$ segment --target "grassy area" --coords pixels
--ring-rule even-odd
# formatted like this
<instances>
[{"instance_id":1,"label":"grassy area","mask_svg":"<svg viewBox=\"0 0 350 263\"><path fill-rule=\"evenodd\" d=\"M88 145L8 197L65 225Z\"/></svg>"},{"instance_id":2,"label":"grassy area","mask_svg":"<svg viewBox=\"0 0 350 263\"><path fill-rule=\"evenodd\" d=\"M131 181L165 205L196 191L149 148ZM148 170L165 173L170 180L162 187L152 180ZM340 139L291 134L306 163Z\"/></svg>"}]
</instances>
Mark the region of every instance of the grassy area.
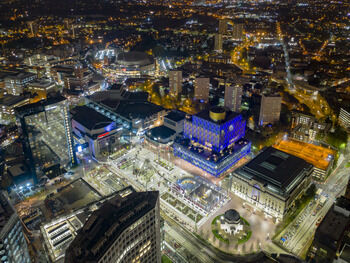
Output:
<instances>
[{"instance_id":1,"label":"grassy area","mask_svg":"<svg viewBox=\"0 0 350 263\"><path fill-rule=\"evenodd\" d=\"M218 232L218 230L214 229L216 230L212 230L212 232L216 238L217 238L221 241L228 244L229 242L229 240L222 237Z\"/></svg>"},{"instance_id":2,"label":"grassy area","mask_svg":"<svg viewBox=\"0 0 350 263\"><path fill-rule=\"evenodd\" d=\"M221 215L216 216L214 219L213 219L211 224L214 225L216 224L217 219L219 219Z\"/></svg>"},{"instance_id":3,"label":"grassy area","mask_svg":"<svg viewBox=\"0 0 350 263\"><path fill-rule=\"evenodd\" d=\"M171 259L167 256L163 254L161 258L161 262L164 263L172 263Z\"/></svg>"},{"instance_id":4,"label":"grassy area","mask_svg":"<svg viewBox=\"0 0 350 263\"><path fill-rule=\"evenodd\" d=\"M252 234L252 232L253 231L249 230L246 235L237 241L238 244L242 244L248 241L250 238Z\"/></svg>"},{"instance_id":5,"label":"grassy area","mask_svg":"<svg viewBox=\"0 0 350 263\"><path fill-rule=\"evenodd\" d=\"M250 226L249 222L245 219L245 218L241 217L240 218L245 225Z\"/></svg>"}]
</instances>

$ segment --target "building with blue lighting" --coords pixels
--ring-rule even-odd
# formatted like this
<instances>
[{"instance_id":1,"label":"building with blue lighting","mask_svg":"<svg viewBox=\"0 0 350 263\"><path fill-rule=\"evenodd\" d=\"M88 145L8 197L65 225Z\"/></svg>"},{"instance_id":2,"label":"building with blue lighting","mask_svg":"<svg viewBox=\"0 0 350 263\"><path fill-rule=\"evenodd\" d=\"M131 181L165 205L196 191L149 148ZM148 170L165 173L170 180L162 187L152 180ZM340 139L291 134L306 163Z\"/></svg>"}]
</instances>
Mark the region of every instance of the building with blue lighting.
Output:
<instances>
[{"instance_id":1,"label":"building with blue lighting","mask_svg":"<svg viewBox=\"0 0 350 263\"><path fill-rule=\"evenodd\" d=\"M206 110L187 118L184 124L184 132L183 137L176 139L173 145L174 155L183 159L217 177L221 175L246 155L250 153L251 144L248 140L244 139L245 131L245 122L241 115L224 109L220 107L213 107L210 111Z\"/></svg>"}]
</instances>

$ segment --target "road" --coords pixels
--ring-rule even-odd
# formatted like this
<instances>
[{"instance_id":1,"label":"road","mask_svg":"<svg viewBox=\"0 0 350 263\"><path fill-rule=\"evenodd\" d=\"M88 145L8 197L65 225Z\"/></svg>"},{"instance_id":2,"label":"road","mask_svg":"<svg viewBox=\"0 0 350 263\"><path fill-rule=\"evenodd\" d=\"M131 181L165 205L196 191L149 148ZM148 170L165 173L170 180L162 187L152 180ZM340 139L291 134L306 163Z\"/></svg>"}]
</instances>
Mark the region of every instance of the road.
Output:
<instances>
[{"instance_id":1,"label":"road","mask_svg":"<svg viewBox=\"0 0 350 263\"><path fill-rule=\"evenodd\" d=\"M342 154L339 159L340 163L339 165L328 178L325 183L316 183L317 188L322 190L322 195L327 196L327 199L322 208L317 211L315 215L313 214L319 202L315 202L310 206L306 207L299 215L286 229L278 238L285 237L290 233L291 235L288 240L284 244L285 248L292 253L299 256L302 255L306 248L305 246L310 243L316 229L317 221L322 219L327 213L333 204L336 198L343 194L349 179L348 169L346 165L348 161L348 153L344 157ZM348 142L348 146L346 152L350 152L350 146ZM300 221L299 226L295 227Z\"/></svg>"}]
</instances>

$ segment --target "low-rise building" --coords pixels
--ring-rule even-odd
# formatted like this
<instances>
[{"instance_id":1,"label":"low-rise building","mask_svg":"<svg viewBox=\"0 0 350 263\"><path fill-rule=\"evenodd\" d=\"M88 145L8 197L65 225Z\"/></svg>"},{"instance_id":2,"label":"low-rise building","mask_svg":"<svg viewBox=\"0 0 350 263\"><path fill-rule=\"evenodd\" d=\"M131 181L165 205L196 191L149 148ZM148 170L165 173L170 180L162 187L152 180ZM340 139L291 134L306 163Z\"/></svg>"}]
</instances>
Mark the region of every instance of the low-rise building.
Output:
<instances>
[{"instance_id":1,"label":"low-rise building","mask_svg":"<svg viewBox=\"0 0 350 263\"><path fill-rule=\"evenodd\" d=\"M268 147L253 159L243 166L234 171L232 175L232 184L231 188L234 193L249 203L255 208L261 210L267 214L281 220L289 210L297 198L303 194L310 184L313 166L302 159L276 149L272 147Z\"/></svg>"},{"instance_id":2,"label":"low-rise building","mask_svg":"<svg viewBox=\"0 0 350 263\"><path fill-rule=\"evenodd\" d=\"M15 113L14 109L21 106L25 105L29 103L29 97L25 96L17 96L9 94L8 95L4 95L0 100L0 119L3 121L15 121Z\"/></svg>"},{"instance_id":3,"label":"low-rise building","mask_svg":"<svg viewBox=\"0 0 350 263\"><path fill-rule=\"evenodd\" d=\"M113 120L91 108L86 106L77 106L71 110L72 118L72 129L73 137L78 141L82 139L87 143L87 146L92 157L99 159L103 154L113 152L114 148L118 143L121 129Z\"/></svg>"},{"instance_id":4,"label":"low-rise building","mask_svg":"<svg viewBox=\"0 0 350 263\"><path fill-rule=\"evenodd\" d=\"M36 75L31 73L25 72L19 72L15 74L11 74L6 77L5 78L5 89L8 95L9 94L14 95L19 96L17 95L22 95L24 91L24 89L28 83L36 79L37 77Z\"/></svg>"}]
</instances>

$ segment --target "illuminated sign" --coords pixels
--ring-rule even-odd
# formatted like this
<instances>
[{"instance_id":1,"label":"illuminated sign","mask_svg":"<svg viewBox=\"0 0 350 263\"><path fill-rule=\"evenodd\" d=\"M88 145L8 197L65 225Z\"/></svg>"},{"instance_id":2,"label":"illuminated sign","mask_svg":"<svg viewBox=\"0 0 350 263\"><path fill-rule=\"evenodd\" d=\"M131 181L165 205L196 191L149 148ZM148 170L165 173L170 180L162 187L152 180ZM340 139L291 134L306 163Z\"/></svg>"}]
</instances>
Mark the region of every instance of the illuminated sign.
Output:
<instances>
[{"instance_id":1,"label":"illuminated sign","mask_svg":"<svg viewBox=\"0 0 350 263\"><path fill-rule=\"evenodd\" d=\"M104 137L110 133L108 132L98 135L98 138L100 138Z\"/></svg>"}]
</instances>

